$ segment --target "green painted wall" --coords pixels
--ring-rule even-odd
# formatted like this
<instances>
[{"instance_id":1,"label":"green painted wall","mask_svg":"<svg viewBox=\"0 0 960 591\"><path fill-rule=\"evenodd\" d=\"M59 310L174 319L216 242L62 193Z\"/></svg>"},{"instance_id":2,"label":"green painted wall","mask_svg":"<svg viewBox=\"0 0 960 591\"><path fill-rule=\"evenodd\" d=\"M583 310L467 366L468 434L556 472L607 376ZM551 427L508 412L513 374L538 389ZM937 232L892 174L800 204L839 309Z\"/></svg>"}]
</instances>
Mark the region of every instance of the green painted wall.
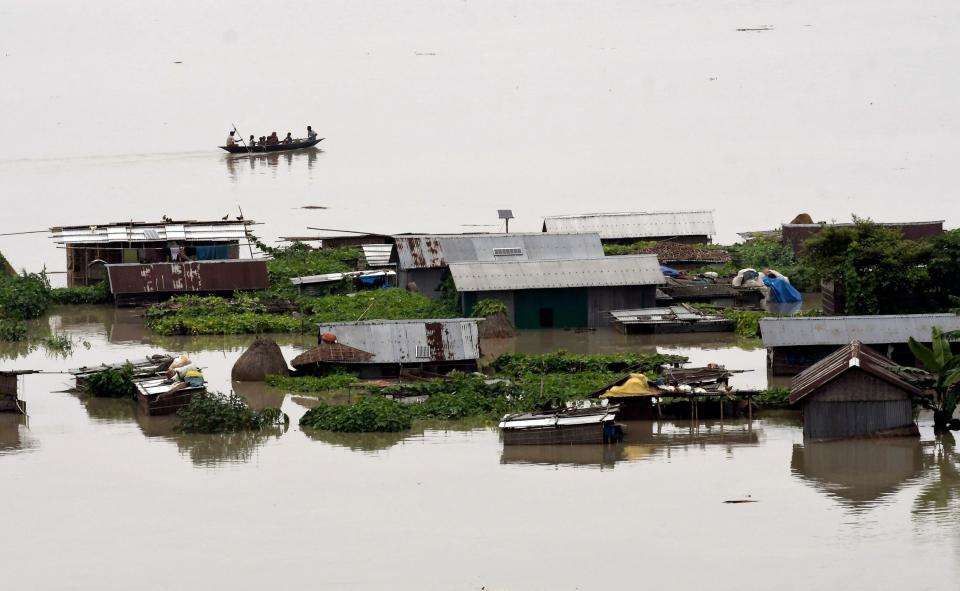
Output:
<instances>
[{"instance_id":1,"label":"green painted wall","mask_svg":"<svg viewBox=\"0 0 960 591\"><path fill-rule=\"evenodd\" d=\"M584 327L588 325L588 301L586 288L519 290L514 292L515 304L514 322L516 327L521 329L546 327L552 316L552 326L560 328L569 327Z\"/></svg>"}]
</instances>

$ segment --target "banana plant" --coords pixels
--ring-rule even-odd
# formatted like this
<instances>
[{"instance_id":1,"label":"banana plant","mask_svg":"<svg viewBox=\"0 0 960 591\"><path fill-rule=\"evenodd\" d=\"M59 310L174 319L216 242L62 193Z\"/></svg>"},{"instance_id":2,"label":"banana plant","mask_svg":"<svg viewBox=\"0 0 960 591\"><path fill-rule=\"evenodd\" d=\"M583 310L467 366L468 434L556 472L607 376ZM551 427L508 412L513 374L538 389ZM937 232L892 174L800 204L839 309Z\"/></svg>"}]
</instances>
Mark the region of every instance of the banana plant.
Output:
<instances>
[{"instance_id":1,"label":"banana plant","mask_svg":"<svg viewBox=\"0 0 960 591\"><path fill-rule=\"evenodd\" d=\"M960 355L955 355L951 348L951 340L960 338L960 331L945 333L934 327L932 331L930 348L910 337L909 342L909 347L914 356L924 365L926 370L933 378L932 388L934 392L934 418L935 428L944 428L951 419L960 398Z\"/></svg>"}]
</instances>

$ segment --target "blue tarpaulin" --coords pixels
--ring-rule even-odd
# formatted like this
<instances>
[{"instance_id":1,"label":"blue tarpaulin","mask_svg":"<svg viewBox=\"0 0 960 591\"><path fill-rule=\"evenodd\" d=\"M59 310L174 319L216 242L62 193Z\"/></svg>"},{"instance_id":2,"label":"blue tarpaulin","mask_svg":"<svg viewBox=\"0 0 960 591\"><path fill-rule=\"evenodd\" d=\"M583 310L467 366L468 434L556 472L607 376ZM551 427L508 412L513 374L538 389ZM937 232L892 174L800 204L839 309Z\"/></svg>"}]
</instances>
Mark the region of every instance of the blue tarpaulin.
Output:
<instances>
[{"instance_id":1,"label":"blue tarpaulin","mask_svg":"<svg viewBox=\"0 0 960 591\"><path fill-rule=\"evenodd\" d=\"M663 274L674 278L679 277L681 273L674 269L664 265L660 265L660 269Z\"/></svg>"},{"instance_id":2,"label":"blue tarpaulin","mask_svg":"<svg viewBox=\"0 0 960 591\"><path fill-rule=\"evenodd\" d=\"M770 277L764 277L763 281L764 285L768 287L770 291L770 296L774 303L790 303L802 301L802 295L785 279L781 277L772 278Z\"/></svg>"},{"instance_id":3,"label":"blue tarpaulin","mask_svg":"<svg viewBox=\"0 0 960 591\"><path fill-rule=\"evenodd\" d=\"M220 260L227 259L229 255L229 245L214 245L212 246L196 246L196 260Z\"/></svg>"}]
</instances>

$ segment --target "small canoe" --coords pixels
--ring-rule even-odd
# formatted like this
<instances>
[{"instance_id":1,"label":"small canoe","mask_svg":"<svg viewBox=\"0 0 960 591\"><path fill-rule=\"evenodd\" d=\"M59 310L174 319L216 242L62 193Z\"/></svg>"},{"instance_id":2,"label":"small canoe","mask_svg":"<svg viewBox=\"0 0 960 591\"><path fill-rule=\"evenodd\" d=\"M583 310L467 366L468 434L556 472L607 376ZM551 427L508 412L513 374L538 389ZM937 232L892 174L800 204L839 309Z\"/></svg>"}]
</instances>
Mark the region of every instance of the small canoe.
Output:
<instances>
[{"instance_id":1,"label":"small canoe","mask_svg":"<svg viewBox=\"0 0 960 591\"><path fill-rule=\"evenodd\" d=\"M262 153L268 153L286 151L301 149L315 146L325 138L320 138L313 140L302 140L287 144L282 143L266 145L260 145L249 147L239 143L232 146L218 146L222 149L233 154Z\"/></svg>"},{"instance_id":2,"label":"small canoe","mask_svg":"<svg viewBox=\"0 0 960 591\"><path fill-rule=\"evenodd\" d=\"M181 383L174 383L166 379L136 381L138 407L146 414L152 416L173 414L189 404L195 394L206 390L205 386L187 386ZM183 385L179 389L171 390L178 385Z\"/></svg>"},{"instance_id":3,"label":"small canoe","mask_svg":"<svg viewBox=\"0 0 960 591\"><path fill-rule=\"evenodd\" d=\"M505 445L546 445L569 444L598 444L622 441L623 435L622 427L614 422L619 406L610 405L605 407L582 409L567 409L556 411L511 414L504 416L499 424Z\"/></svg>"},{"instance_id":4,"label":"small canoe","mask_svg":"<svg viewBox=\"0 0 960 591\"><path fill-rule=\"evenodd\" d=\"M69 370L76 380L76 390L85 391L90 377L94 374L113 369L120 369L130 365L135 380L161 376L174 360L173 356L167 355L155 354L139 360L130 360L109 364L103 364L95 366L86 366Z\"/></svg>"}]
</instances>

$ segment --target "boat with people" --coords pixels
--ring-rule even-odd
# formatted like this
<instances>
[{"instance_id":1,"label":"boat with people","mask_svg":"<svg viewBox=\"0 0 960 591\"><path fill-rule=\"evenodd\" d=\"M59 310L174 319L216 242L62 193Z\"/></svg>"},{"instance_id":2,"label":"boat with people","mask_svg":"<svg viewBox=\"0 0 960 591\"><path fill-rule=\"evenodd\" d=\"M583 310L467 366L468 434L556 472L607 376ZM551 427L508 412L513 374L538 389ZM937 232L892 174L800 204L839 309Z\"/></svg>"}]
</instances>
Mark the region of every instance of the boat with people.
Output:
<instances>
[{"instance_id":1,"label":"boat with people","mask_svg":"<svg viewBox=\"0 0 960 591\"><path fill-rule=\"evenodd\" d=\"M222 149L233 154L269 153L296 150L313 147L326 138L319 138L311 126L307 126L307 138L292 138L292 132L288 132L285 138L279 138L276 131L267 136L262 136L258 139L251 135L248 140L244 140L235 129L229 132L225 145L218 146Z\"/></svg>"},{"instance_id":2,"label":"boat with people","mask_svg":"<svg viewBox=\"0 0 960 591\"><path fill-rule=\"evenodd\" d=\"M568 407L563 409L509 414L504 416L499 424L505 445L599 444L619 442L623 440L623 426L614 422L620 406L603 401L600 406L578 407Z\"/></svg>"},{"instance_id":3,"label":"boat with people","mask_svg":"<svg viewBox=\"0 0 960 591\"><path fill-rule=\"evenodd\" d=\"M299 139L291 143L270 144L249 146L240 144L228 145L219 147L233 154L260 153L268 153L295 150L313 147L325 138L318 138L311 140L305 139L301 140Z\"/></svg>"}]
</instances>

